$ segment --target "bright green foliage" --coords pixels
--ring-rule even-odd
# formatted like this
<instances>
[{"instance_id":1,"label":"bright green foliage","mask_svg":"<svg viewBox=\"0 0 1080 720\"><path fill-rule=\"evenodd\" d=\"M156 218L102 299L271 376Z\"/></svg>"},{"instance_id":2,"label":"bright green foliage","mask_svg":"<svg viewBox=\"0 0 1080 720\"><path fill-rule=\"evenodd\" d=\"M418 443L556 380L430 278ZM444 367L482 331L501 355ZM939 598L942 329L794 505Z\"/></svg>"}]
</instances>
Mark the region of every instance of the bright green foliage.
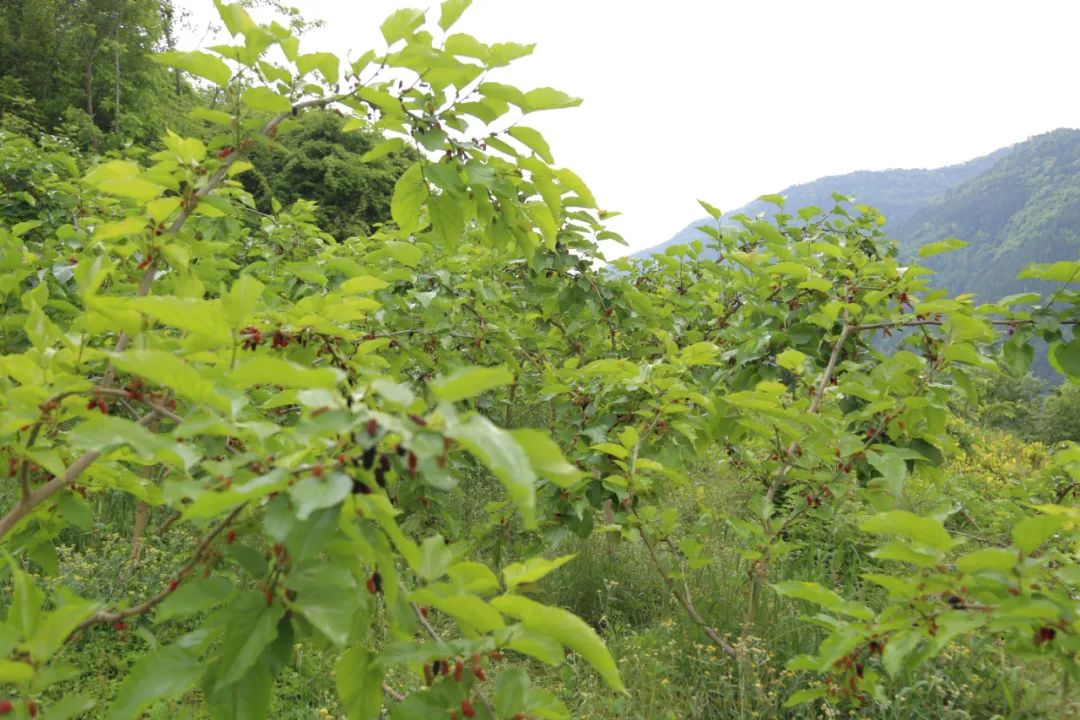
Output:
<instances>
[{"instance_id":1,"label":"bright green foliage","mask_svg":"<svg viewBox=\"0 0 1080 720\"><path fill-rule=\"evenodd\" d=\"M770 603L801 601L825 608L806 625L826 633L820 648L789 663L822 678L790 702L888 703L884 683L913 672L964 636L992 632L1010 651L1054 660L1056 672L1077 673L1076 493L1038 499L1009 518L1007 533L977 546L948 523L947 460L961 447L949 425L957 397L974 395L971 368L994 369L999 326L1014 330L1005 361L1037 337L1049 345L1054 366L1073 378L1077 295L1068 285L1045 307L1038 298L983 306L927 288L926 269L900 263L875 210L837 197L834 208L738 219L738 228L706 230L712 241L668 248L663 256L599 266L596 241L613 238L582 179L554 163L547 141L514 120L579 102L549 87L526 91L488 80L487 72L529 52L530 46L488 44L447 30L469 3L449 0L435 11L398 10L380 27L388 47L346 66L324 53L303 54L288 28L256 24L238 5L217 5L234 43L202 56L164 56L221 89L229 109L192 112L221 133L201 140L167 132L157 153L101 162L75 174L66 165L29 180L31 188L66 188L75 212L53 215L28 202L0 227L4 332L0 339L0 445L9 475L0 527L13 588L1 636L12 664L1 665L20 700L49 697L57 652L108 632L137 632L148 644L109 703L109 718L133 718L163 702L199 703L212 718L266 717L300 647L317 646L335 657L337 704L348 717L569 717L568 709L526 672L530 658L552 666L580 657L615 695L625 691L620 669L597 629L542 594L579 560L558 549L572 534L640 544L647 565L723 662L742 663ZM413 162L396 181L384 225L369 233L330 235L303 199L250 220L253 198L240 179L300 114L327 107L343 111L346 128L387 134L367 159L411 147ZM184 551L166 583L126 600L57 583L61 541L88 531L116 497L128 498ZM728 532L746 575L746 616L724 628L693 598L689 578L714 563L705 542ZM830 587L789 574L823 537L873 550L855 587ZM664 503L703 461L739 487L744 504L719 504L701 492L689 508ZM1059 284L1075 280L1076 262L1027 270ZM1077 482L1076 446L1057 452L1052 471ZM899 335L884 353L875 336Z\"/></svg>"}]
</instances>

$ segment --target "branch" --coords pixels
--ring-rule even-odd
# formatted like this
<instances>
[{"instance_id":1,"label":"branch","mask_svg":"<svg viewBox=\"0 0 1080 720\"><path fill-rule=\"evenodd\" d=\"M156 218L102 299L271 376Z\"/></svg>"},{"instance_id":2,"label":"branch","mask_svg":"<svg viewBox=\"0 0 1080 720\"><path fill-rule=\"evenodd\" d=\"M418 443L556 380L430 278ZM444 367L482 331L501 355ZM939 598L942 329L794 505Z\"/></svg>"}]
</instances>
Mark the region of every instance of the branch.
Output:
<instances>
[{"instance_id":1,"label":"branch","mask_svg":"<svg viewBox=\"0 0 1080 720\"><path fill-rule=\"evenodd\" d=\"M139 604L126 609L113 611L103 610L95 613L78 625L67 638L69 639L80 631L96 624L105 623L114 623L124 619L147 613L163 601L176 590L177 585L169 584L166 588ZM245 503L235 508L231 513L198 543L192 556L189 560L175 575L173 579L177 583L187 577L203 559L213 541L240 513L246 507Z\"/></svg>"},{"instance_id":2,"label":"branch","mask_svg":"<svg viewBox=\"0 0 1080 720\"><path fill-rule=\"evenodd\" d=\"M39 505L53 495L71 484L100 456L100 452L95 450L88 450L71 464L63 475L50 480L29 495L20 499L0 520L0 538L4 537L15 525L28 515ZM146 426L157 414L154 410L139 419L138 424Z\"/></svg>"},{"instance_id":3,"label":"branch","mask_svg":"<svg viewBox=\"0 0 1080 720\"><path fill-rule=\"evenodd\" d=\"M854 332L883 329L898 329L910 327L941 326L945 324L945 320L928 319L903 320L874 323L854 326L850 329ZM1034 320L1027 319L1019 320L987 320L991 325L1002 327L1014 327L1032 324ZM1068 326L1075 326L1080 325L1080 320L1062 320L1059 325Z\"/></svg>"},{"instance_id":4,"label":"branch","mask_svg":"<svg viewBox=\"0 0 1080 720\"><path fill-rule=\"evenodd\" d=\"M696 609L688 592L680 593L674 581L665 569L657 551L655 544L644 529L639 527L640 534L649 552L650 557L666 586L690 617L701 629L708 638L727 655L737 660L738 654L734 647L725 641L715 629L706 622Z\"/></svg>"},{"instance_id":5,"label":"branch","mask_svg":"<svg viewBox=\"0 0 1080 720\"><path fill-rule=\"evenodd\" d=\"M159 415L177 423L183 422L184 418L180 416L166 407L145 397L133 397L128 391L124 390L106 387L96 387L90 392L100 395L106 395L134 400L145 405Z\"/></svg>"},{"instance_id":6,"label":"branch","mask_svg":"<svg viewBox=\"0 0 1080 720\"><path fill-rule=\"evenodd\" d=\"M835 372L843 347L851 333L858 328L845 323L840 334L835 343L823 374L815 390L808 412L810 414L817 414L820 408L822 400ZM790 462L798 447L797 443L793 442L786 451L783 462L766 494L766 500L771 503L782 484L787 471L790 467Z\"/></svg>"}]
</instances>

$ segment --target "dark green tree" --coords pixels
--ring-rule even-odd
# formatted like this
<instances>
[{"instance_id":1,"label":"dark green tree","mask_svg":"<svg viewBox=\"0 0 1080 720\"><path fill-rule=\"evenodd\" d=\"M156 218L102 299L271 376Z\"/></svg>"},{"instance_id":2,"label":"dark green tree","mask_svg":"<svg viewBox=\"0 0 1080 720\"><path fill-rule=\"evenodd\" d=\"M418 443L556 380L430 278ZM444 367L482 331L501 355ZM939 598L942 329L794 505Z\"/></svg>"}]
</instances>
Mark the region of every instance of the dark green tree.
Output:
<instances>
[{"instance_id":1,"label":"dark green tree","mask_svg":"<svg viewBox=\"0 0 1080 720\"><path fill-rule=\"evenodd\" d=\"M299 198L318 202L317 218L319 226L339 239L368 234L375 224L386 221L390 216L390 200L396 180L416 159L413 152L395 153L366 162L361 158L383 139L371 131L344 131L344 118L332 112L314 112L300 116L292 132L280 136L280 142L253 150L251 157L257 171L244 176L245 187L255 196L260 211L270 212L272 198L287 206Z\"/></svg>"}]
</instances>

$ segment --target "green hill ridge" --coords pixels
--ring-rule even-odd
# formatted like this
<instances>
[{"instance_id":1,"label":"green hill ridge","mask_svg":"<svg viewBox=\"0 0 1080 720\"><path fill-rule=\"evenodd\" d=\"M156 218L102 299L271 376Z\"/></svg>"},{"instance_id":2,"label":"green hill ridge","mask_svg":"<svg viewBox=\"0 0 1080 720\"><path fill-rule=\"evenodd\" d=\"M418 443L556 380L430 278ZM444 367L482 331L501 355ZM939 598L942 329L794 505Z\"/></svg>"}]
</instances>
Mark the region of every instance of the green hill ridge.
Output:
<instances>
[{"instance_id":1,"label":"green hill ridge","mask_svg":"<svg viewBox=\"0 0 1080 720\"><path fill-rule=\"evenodd\" d=\"M833 206L833 192L852 197L858 202L874 206L886 216L890 232L899 242L901 255L912 256L921 245L954 237L971 243L966 249L929 258L927 263L938 272L933 284L957 292L973 292L983 302L1011 293L1037 289L1036 281L1017 281L1014 276L1025 264L1075 258L1080 250L1080 129L1058 129L961 164L932 169L895 169L857 172L822 178L782 190L788 210L813 204L825 208ZM705 237L697 227L715 222L705 217L688 225L665 242L634 254L645 257L674 245ZM769 214L777 209L775 205L757 200L723 216Z\"/></svg>"}]
</instances>

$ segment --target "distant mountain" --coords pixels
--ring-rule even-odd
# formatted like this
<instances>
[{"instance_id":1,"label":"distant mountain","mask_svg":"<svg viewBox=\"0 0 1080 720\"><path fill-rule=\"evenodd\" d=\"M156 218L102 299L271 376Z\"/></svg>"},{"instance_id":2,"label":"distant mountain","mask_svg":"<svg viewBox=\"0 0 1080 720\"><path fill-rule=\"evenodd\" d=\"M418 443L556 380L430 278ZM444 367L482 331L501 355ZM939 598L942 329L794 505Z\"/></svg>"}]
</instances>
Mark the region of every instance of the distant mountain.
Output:
<instances>
[{"instance_id":1,"label":"distant mountain","mask_svg":"<svg viewBox=\"0 0 1080 720\"><path fill-rule=\"evenodd\" d=\"M981 302L990 301L1007 294L1041 289L1038 281L1015 280L1016 273L1027 263L1075 259L1080 251L1080 130L1062 129L1034 137L1015 146L986 171L915 210L890 230L899 241L902 254L911 255L923 244L953 237L970 242L966 249L929 258L926 263L938 272L933 284L958 292L973 292Z\"/></svg>"},{"instance_id":2,"label":"distant mountain","mask_svg":"<svg viewBox=\"0 0 1080 720\"><path fill-rule=\"evenodd\" d=\"M884 214L892 227L905 220L932 200L987 171L1002 157L1009 152L1009 148L960 164L934 169L892 169L880 171L859 171L841 175L823 177L814 181L789 187L778 193L787 197L786 206L791 209L814 205L827 209L834 205L833 193L854 196L858 201L872 205ZM639 258L663 251L668 246L706 237L696 228L701 225L715 223L711 218L703 218L688 225L665 242L633 254ZM740 213L752 216L761 213L771 214L777 208L773 204L757 200L724 215L725 219Z\"/></svg>"},{"instance_id":3,"label":"distant mountain","mask_svg":"<svg viewBox=\"0 0 1080 720\"><path fill-rule=\"evenodd\" d=\"M887 231L898 240L902 256L912 256L921 245L953 236L971 243L967 249L935 256L925 261L938 272L932 283L955 292L973 292L984 302L1015 292L1038 288L1030 282L1016 281L1014 276L1026 263L1075 258L1080 250L1080 130L1061 128L962 164L937 169L865 171L824 178L782 190L788 211L812 204L827 209L833 206L832 193L840 193L877 208L888 218ZM635 254L640 257L663 251L668 246L706 237L695 227L715 222L707 218L693 222L664 243ZM777 208L772 204L756 201L725 215L771 213Z\"/></svg>"}]
</instances>

